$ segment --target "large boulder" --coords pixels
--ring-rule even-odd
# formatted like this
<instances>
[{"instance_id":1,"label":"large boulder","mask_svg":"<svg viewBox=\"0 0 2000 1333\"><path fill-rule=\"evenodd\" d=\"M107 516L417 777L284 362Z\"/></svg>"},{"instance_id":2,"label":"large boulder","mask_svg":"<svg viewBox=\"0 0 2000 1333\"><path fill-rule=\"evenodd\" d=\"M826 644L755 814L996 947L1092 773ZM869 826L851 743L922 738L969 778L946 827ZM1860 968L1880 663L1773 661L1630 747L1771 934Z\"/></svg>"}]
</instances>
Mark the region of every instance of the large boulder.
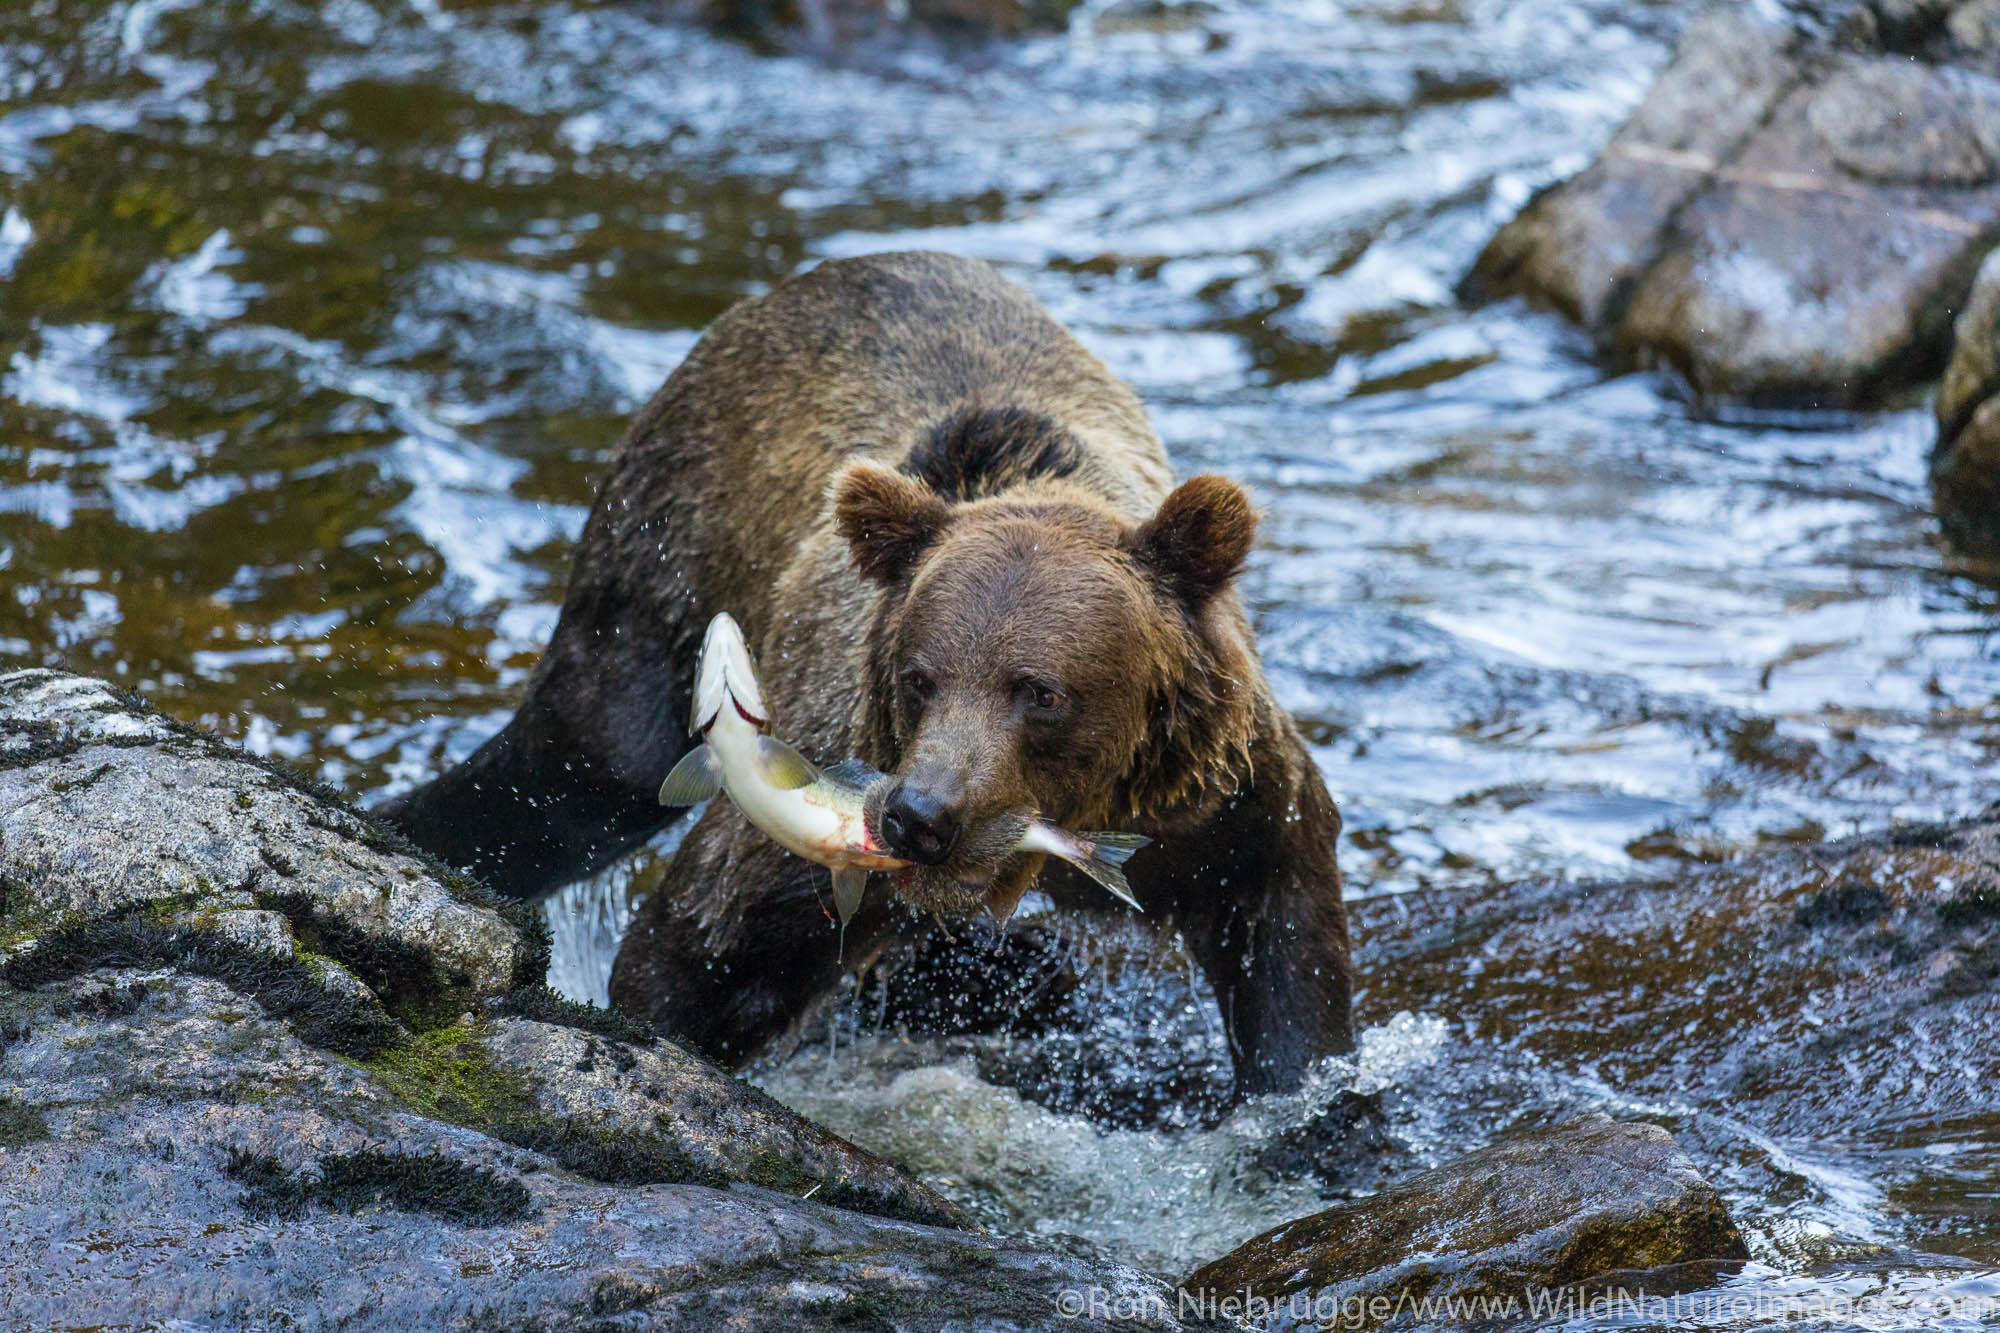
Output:
<instances>
[{"instance_id":1,"label":"large boulder","mask_svg":"<svg viewBox=\"0 0 2000 1333\"><path fill-rule=\"evenodd\" d=\"M1060 1327L1055 1307L1066 1290L1108 1286L1135 1308L1168 1309L1159 1285L1128 1270L1035 1251L962 1230L897 1221L804 1198L811 1169L794 1160L775 1172L776 1188L728 1183L694 1155L626 1135L644 1117L637 1093L614 1098L603 1121L545 1101L505 1060L524 1045L544 1058L587 1039L522 1021L437 1035L432 1044L355 1063L302 1041L290 1025L226 982L166 967L105 967L0 996L0 1235L0 1326L27 1328L109 1324L263 1330L279 1310L304 1328L721 1328L762 1329ZM597 1064L656 1077L644 1047L598 1040ZM1170 1315L1125 1327L1178 1328Z\"/></svg>"},{"instance_id":2,"label":"large boulder","mask_svg":"<svg viewBox=\"0 0 2000 1333\"><path fill-rule=\"evenodd\" d=\"M2000 556L2000 249L1985 261L1956 325L1954 351L1937 396L1938 439L1931 461L1931 477L1938 511L1948 537L1963 549L1989 556Z\"/></svg>"},{"instance_id":3,"label":"large boulder","mask_svg":"<svg viewBox=\"0 0 2000 1333\"><path fill-rule=\"evenodd\" d=\"M218 1328L267 1328L272 1310L292 1310L305 1327L734 1327L742 1329L1060 1327L1064 1293L1098 1287L1133 1312L1124 1327L1177 1328L1167 1287L1132 1270L1006 1243L968 1231L951 1202L704 1061L613 1014L561 1000L541 986L547 946L537 921L415 853L336 800L88 680L38 670L0 675L0 1184L0 1325L29 1327L184 1322Z\"/></svg>"},{"instance_id":4,"label":"large boulder","mask_svg":"<svg viewBox=\"0 0 2000 1333\"><path fill-rule=\"evenodd\" d=\"M178 726L95 681L46 671L18 671L0 678L0 957L39 938L55 942L111 918L190 926L250 948L318 943L317 953L342 955L393 1011L418 1003L443 1007L454 1017L472 1004L541 977L544 945L504 917L500 905L461 877L402 848L393 836L279 768L259 766L208 736Z\"/></svg>"},{"instance_id":5,"label":"large boulder","mask_svg":"<svg viewBox=\"0 0 2000 1333\"><path fill-rule=\"evenodd\" d=\"M1935 376L1945 363L1952 324L1980 259L2000 234L2000 51L1992 0L1873 0L1860 5L1718 6L1694 22L1640 107L1585 172L1540 194L1491 241L1460 289L1472 300L1519 294L1557 309L1586 326L1614 365L1671 367L1701 396L1774 406L1857 407L1875 406Z\"/></svg>"},{"instance_id":6,"label":"large boulder","mask_svg":"<svg viewBox=\"0 0 2000 1333\"><path fill-rule=\"evenodd\" d=\"M1719 1197L1665 1131L1650 1124L1624 1124L1595 1115L1471 1153L1374 1194L1268 1231L1192 1274L1182 1288L1211 1303L1237 1296L1283 1313L1356 1328L1388 1322L1462 1323L1532 1316L1522 1303L1523 1292L1556 1293L1617 1274L1749 1258L1745 1243ZM1447 1318L1454 1303L1465 1315Z\"/></svg>"}]
</instances>

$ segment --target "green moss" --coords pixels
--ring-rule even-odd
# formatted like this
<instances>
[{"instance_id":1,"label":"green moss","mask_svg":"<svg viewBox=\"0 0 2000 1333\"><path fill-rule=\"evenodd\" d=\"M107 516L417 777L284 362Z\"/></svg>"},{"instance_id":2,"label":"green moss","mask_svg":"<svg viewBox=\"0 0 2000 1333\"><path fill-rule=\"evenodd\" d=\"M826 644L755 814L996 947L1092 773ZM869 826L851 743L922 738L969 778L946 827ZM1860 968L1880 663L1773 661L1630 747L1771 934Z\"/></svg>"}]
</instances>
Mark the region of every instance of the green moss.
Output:
<instances>
[{"instance_id":1,"label":"green moss","mask_svg":"<svg viewBox=\"0 0 2000 1333\"><path fill-rule=\"evenodd\" d=\"M8 953L58 927L66 912L54 902L41 899L20 882L0 877L0 956Z\"/></svg>"},{"instance_id":2,"label":"green moss","mask_svg":"<svg viewBox=\"0 0 2000 1333\"><path fill-rule=\"evenodd\" d=\"M517 987L501 1001L501 1012L518 1017L584 1031L618 1042L650 1044L657 1036L650 1026L615 1009L607 1009L573 1000L558 994L544 984Z\"/></svg>"},{"instance_id":3,"label":"green moss","mask_svg":"<svg viewBox=\"0 0 2000 1333\"><path fill-rule=\"evenodd\" d=\"M668 1138L601 1128L549 1115L539 1104L533 1086L523 1073L497 1065L472 1028L459 1027L425 1033L403 1047L385 1050L363 1065L381 1085L419 1114L453 1123L552 1158L568 1170L601 1182L624 1184L675 1182L722 1184L729 1178L697 1162Z\"/></svg>"},{"instance_id":4,"label":"green moss","mask_svg":"<svg viewBox=\"0 0 2000 1333\"><path fill-rule=\"evenodd\" d=\"M131 913L161 926L196 925L200 918L213 916L211 899L214 893L214 885L205 877L197 876L195 887L190 890L150 898L127 909Z\"/></svg>"},{"instance_id":5,"label":"green moss","mask_svg":"<svg viewBox=\"0 0 2000 1333\"><path fill-rule=\"evenodd\" d=\"M320 902L304 892L257 892L258 907L284 914L293 929L301 953L322 957L335 963L374 991L386 1009L406 1026L418 1033L451 1026L473 1003L477 994L468 976L446 973L427 950L400 940L362 930L341 917L324 911Z\"/></svg>"},{"instance_id":6,"label":"green moss","mask_svg":"<svg viewBox=\"0 0 2000 1333\"><path fill-rule=\"evenodd\" d=\"M387 1049L361 1063L379 1083L418 1114L478 1129L496 1120L533 1114L536 1106L533 1089L522 1074L497 1067L484 1047L474 1039L475 1028L456 1026L425 1032L400 1047Z\"/></svg>"},{"instance_id":7,"label":"green moss","mask_svg":"<svg viewBox=\"0 0 2000 1333\"><path fill-rule=\"evenodd\" d=\"M114 766L107 761L89 772L68 778L51 779L47 784L48 790L59 793L85 790L111 772Z\"/></svg>"},{"instance_id":8,"label":"green moss","mask_svg":"<svg viewBox=\"0 0 2000 1333\"><path fill-rule=\"evenodd\" d=\"M795 1163L773 1151L762 1151L752 1158L744 1174L749 1182L780 1192L796 1195L802 1195L824 1183L821 1177L806 1172Z\"/></svg>"},{"instance_id":9,"label":"green moss","mask_svg":"<svg viewBox=\"0 0 2000 1333\"><path fill-rule=\"evenodd\" d=\"M504 1178L487 1168L475 1167L438 1153L412 1154L371 1149L320 1158L318 1178L290 1171L269 1156L233 1149L225 1173L248 1186L240 1201L247 1210L266 1216L297 1217L310 1205L350 1213L377 1207L424 1213L467 1226L488 1226L521 1220L536 1213L529 1190L518 1181Z\"/></svg>"},{"instance_id":10,"label":"green moss","mask_svg":"<svg viewBox=\"0 0 2000 1333\"><path fill-rule=\"evenodd\" d=\"M171 966L188 973L210 977L259 1002L266 1011L288 1023L302 1041L357 1058L365 1058L402 1042L406 1034L388 1013L361 998L324 989L313 966L299 958L256 949L211 931L177 926L136 914L61 926L0 966L0 983L25 990L103 967Z\"/></svg>"},{"instance_id":11,"label":"green moss","mask_svg":"<svg viewBox=\"0 0 2000 1333\"><path fill-rule=\"evenodd\" d=\"M39 1111L10 1098L0 1097L0 1149L17 1147L30 1142L45 1140L51 1137L49 1126Z\"/></svg>"}]
</instances>

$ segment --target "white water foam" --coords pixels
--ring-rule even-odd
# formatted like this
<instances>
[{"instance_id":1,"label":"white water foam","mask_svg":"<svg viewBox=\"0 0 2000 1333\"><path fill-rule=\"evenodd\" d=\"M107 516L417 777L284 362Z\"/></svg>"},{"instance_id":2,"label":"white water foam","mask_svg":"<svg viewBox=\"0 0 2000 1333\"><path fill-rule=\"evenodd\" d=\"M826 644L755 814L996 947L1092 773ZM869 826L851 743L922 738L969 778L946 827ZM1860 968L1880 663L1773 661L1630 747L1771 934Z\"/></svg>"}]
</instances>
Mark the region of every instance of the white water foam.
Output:
<instances>
[{"instance_id":1,"label":"white water foam","mask_svg":"<svg viewBox=\"0 0 2000 1333\"><path fill-rule=\"evenodd\" d=\"M1441 1018L1404 1012L1362 1033L1356 1055L1327 1060L1296 1093L1252 1099L1211 1130L1165 1131L1105 1129L1078 1115L1056 1113L981 1078L968 1057L927 1063L923 1045L879 1036L839 1050L806 1049L762 1078L762 1086L785 1104L916 1173L999 1231L1046 1237L1072 1236L1157 1272L1177 1275L1267 1229L1323 1208L1327 1202L1312 1182L1276 1179L1257 1164L1258 1151L1284 1130L1303 1126L1345 1092L1372 1093L1416 1078L1448 1049L1447 1029Z\"/></svg>"}]
</instances>

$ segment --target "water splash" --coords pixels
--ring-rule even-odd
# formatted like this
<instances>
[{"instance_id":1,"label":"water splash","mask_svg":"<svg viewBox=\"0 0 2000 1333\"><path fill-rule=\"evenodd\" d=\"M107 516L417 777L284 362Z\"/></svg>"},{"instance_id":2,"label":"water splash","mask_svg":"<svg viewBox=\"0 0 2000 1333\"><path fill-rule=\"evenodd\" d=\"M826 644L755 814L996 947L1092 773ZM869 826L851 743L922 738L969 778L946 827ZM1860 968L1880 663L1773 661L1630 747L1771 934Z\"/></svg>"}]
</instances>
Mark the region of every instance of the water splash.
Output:
<instances>
[{"instance_id":1,"label":"water splash","mask_svg":"<svg viewBox=\"0 0 2000 1333\"><path fill-rule=\"evenodd\" d=\"M1326 1061L1296 1093L1250 1100L1213 1128L1172 1131L1105 1129L1080 1115L1055 1113L981 1077L971 1056L934 1061L935 1051L919 1042L869 1036L836 1051L812 1048L759 1078L773 1096L871 1150L911 1168L993 1228L1007 1233L1074 1238L1162 1273L1179 1274L1268 1228L1326 1206L1317 1183L1275 1177L1260 1160L1268 1144L1287 1130L1306 1126L1347 1093L1371 1095L1416 1081L1447 1050L1446 1027L1439 1018L1404 1013L1361 1034L1356 1055Z\"/></svg>"}]
</instances>

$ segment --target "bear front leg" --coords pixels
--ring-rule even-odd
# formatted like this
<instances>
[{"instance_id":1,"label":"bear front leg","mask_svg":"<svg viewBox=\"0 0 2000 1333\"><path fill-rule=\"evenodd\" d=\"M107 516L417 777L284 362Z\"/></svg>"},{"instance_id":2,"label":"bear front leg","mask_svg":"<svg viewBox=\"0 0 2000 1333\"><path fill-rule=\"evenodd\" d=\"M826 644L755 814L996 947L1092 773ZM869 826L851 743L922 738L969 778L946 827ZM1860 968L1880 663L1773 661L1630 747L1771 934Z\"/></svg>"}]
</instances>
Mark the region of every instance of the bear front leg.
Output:
<instances>
[{"instance_id":1,"label":"bear front leg","mask_svg":"<svg viewBox=\"0 0 2000 1333\"><path fill-rule=\"evenodd\" d=\"M576 574L555 633L528 683L525 700L509 723L468 758L429 783L379 806L377 813L400 829L411 841L510 897L536 897L607 866L656 831L677 813L657 804L658 785L691 744L686 729L700 608L687 600L648 602L642 590L604 581L604 558L590 555L587 546L579 551Z\"/></svg>"},{"instance_id":2,"label":"bear front leg","mask_svg":"<svg viewBox=\"0 0 2000 1333\"><path fill-rule=\"evenodd\" d=\"M1215 991L1232 1048L1238 1096L1292 1090L1319 1059L1352 1051L1350 946L1335 849L1341 826L1339 813L1300 743L1294 781L1243 790L1209 824L1192 837L1167 839L1166 853L1178 868L1175 910L1186 943Z\"/></svg>"},{"instance_id":3,"label":"bear front leg","mask_svg":"<svg viewBox=\"0 0 2000 1333\"><path fill-rule=\"evenodd\" d=\"M681 1039L727 1068L737 1068L785 1033L839 985L844 971L877 951L890 925L890 891L880 876L872 876L863 906L847 927L843 965L839 936L828 915L831 899L829 870L790 854L750 825L726 799L717 799L688 834L657 892L643 905L619 950L609 987L613 1006Z\"/></svg>"}]
</instances>

